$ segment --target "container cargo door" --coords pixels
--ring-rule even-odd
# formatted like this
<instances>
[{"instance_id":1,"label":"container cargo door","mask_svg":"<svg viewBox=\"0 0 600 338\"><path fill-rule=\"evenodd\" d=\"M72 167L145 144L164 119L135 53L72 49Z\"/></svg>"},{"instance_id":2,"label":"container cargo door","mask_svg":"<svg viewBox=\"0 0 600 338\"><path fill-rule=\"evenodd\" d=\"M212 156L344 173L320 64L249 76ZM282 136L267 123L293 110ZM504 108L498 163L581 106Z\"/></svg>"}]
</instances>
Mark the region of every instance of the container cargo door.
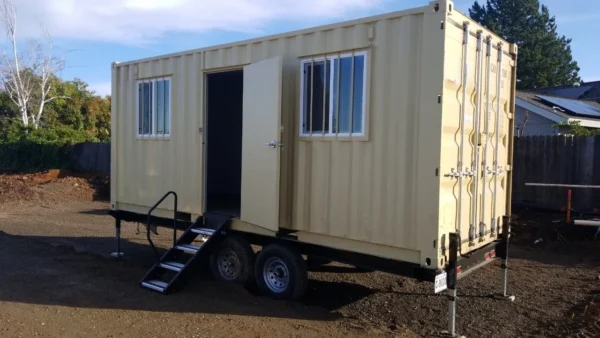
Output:
<instances>
[{"instance_id":1,"label":"container cargo door","mask_svg":"<svg viewBox=\"0 0 600 338\"><path fill-rule=\"evenodd\" d=\"M281 130L280 123L281 105L282 59L278 57L244 66L242 160L241 220L275 231L278 231L279 211L279 178L280 174Z\"/></svg>"},{"instance_id":2,"label":"container cargo door","mask_svg":"<svg viewBox=\"0 0 600 338\"><path fill-rule=\"evenodd\" d=\"M448 36L446 50L452 50L446 55L444 104L442 161L444 168L444 177L442 181L441 202L443 209L442 221L443 233L457 231L461 234L463 254L474 250L496 239L500 230L500 220L507 212L510 167L509 150L512 140L513 86L513 75L516 70L511 48L494 36L478 29L477 24L470 24L466 21L449 24L447 32Z\"/></svg>"}]
</instances>

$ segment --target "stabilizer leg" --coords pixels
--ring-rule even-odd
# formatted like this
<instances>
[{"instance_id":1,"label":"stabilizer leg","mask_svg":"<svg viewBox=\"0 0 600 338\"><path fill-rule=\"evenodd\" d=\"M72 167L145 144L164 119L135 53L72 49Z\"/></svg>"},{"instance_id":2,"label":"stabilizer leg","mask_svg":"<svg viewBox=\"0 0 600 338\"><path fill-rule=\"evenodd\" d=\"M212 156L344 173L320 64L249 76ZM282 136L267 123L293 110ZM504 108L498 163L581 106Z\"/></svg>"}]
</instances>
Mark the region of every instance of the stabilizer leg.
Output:
<instances>
[{"instance_id":1,"label":"stabilizer leg","mask_svg":"<svg viewBox=\"0 0 600 338\"><path fill-rule=\"evenodd\" d=\"M501 255L502 283L502 292L494 295L494 299L513 302L515 299L515 295L508 295L507 291L508 271L508 251L510 232L510 216L503 216L502 233L502 243L503 247Z\"/></svg>"},{"instance_id":2,"label":"stabilizer leg","mask_svg":"<svg viewBox=\"0 0 600 338\"><path fill-rule=\"evenodd\" d=\"M449 337L464 337L456 333L456 313L457 291L457 270L458 254L460 243L460 237L455 233L449 233L449 259L447 271L448 301L448 331L444 331L442 334Z\"/></svg>"},{"instance_id":3,"label":"stabilizer leg","mask_svg":"<svg viewBox=\"0 0 600 338\"><path fill-rule=\"evenodd\" d=\"M116 244L116 252L111 253L111 256L116 258L120 258L124 256L124 252L121 252L120 242L121 234L121 220L119 217L115 217L115 228L116 236L115 234Z\"/></svg>"}]
</instances>

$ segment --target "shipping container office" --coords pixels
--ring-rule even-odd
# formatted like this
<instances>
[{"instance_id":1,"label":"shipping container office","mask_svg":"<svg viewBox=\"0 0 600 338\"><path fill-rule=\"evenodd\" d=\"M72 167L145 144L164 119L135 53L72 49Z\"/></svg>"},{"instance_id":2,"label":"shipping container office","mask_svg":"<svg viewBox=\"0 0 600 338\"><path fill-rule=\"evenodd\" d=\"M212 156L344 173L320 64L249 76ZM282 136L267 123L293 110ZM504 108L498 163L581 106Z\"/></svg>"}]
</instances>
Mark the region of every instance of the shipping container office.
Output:
<instances>
[{"instance_id":1,"label":"shipping container office","mask_svg":"<svg viewBox=\"0 0 600 338\"><path fill-rule=\"evenodd\" d=\"M435 275L453 266L452 254L461 253L460 270L494 256L501 229L501 217L510 214L510 174L516 57L516 48L457 11L451 1L434 1L423 7L306 30L113 65L111 205L117 220L143 217L168 190L178 193L178 218L190 222L212 215L227 215L228 229L246 240L266 244L282 242L306 255L318 251L335 259L433 280ZM168 199L151 212L158 222L173 218L173 203ZM453 239L461 243L452 250Z\"/></svg>"}]
</instances>

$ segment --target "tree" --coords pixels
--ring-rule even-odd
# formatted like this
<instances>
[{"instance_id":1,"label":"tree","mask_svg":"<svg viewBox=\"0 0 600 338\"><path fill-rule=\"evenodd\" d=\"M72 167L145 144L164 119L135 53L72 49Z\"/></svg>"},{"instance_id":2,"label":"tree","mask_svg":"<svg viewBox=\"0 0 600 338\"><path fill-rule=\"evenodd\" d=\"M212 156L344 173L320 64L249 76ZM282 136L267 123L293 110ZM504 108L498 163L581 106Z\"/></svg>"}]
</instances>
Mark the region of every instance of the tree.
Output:
<instances>
[{"instance_id":1,"label":"tree","mask_svg":"<svg viewBox=\"0 0 600 338\"><path fill-rule=\"evenodd\" d=\"M85 117L84 123L85 129L97 138L101 142L110 142L111 118L111 102L110 97L103 98L99 96L95 95L88 98L84 103L82 107L82 112Z\"/></svg>"},{"instance_id":2,"label":"tree","mask_svg":"<svg viewBox=\"0 0 600 338\"><path fill-rule=\"evenodd\" d=\"M0 119L3 118L13 118L18 116L19 110L17 106L14 103L6 92L0 92Z\"/></svg>"},{"instance_id":3,"label":"tree","mask_svg":"<svg viewBox=\"0 0 600 338\"><path fill-rule=\"evenodd\" d=\"M53 78L53 94L61 97L66 96L70 99L58 98L47 105L41 125L45 127L52 128L67 126L77 131L83 131L103 142L110 141L110 129L111 107L110 97L101 97L89 90L88 84L77 78L71 81L63 81L57 78Z\"/></svg>"},{"instance_id":4,"label":"tree","mask_svg":"<svg viewBox=\"0 0 600 338\"><path fill-rule=\"evenodd\" d=\"M539 0L487 0L486 5L480 5L477 0L469 10L471 18L505 39L518 45L519 51L517 70L517 89L530 89L561 85L571 85L581 80L577 72L581 69L573 59L570 45L571 39L558 35L555 17L550 15L548 7L544 5L540 7Z\"/></svg>"},{"instance_id":5,"label":"tree","mask_svg":"<svg viewBox=\"0 0 600 338\"><path fill-rule=\"evenodd\" d=\"M563 127L567 130L564 134L576 136L589 136L600 135L600 129L592 128L587 128L580 125L581 121L566 121L564 122L556 123L555 126L559 128Z\"/></svg>"},{"instance_id":6,"label":"tree","mask_svg":"<svg viewBox=\"0 0 600 338\"><path fill-rule=\"evenodd\" d=\"M0 54L0 79L3 89L18 108L22 122L26 127L31 124L34 128L38 127L46 105L59 97L51 95L52 87L52 79L56 73L64 68L64 59L53 56L53 43L49 34L45 31L46 45L38 41L31 41L29 51L25 54L20 54L17 41L17 14L15 5L13 0L1 0L0 7L0 21L4 24L10 47L9 51L3 50Z\"/></svg>"}]
</instances>

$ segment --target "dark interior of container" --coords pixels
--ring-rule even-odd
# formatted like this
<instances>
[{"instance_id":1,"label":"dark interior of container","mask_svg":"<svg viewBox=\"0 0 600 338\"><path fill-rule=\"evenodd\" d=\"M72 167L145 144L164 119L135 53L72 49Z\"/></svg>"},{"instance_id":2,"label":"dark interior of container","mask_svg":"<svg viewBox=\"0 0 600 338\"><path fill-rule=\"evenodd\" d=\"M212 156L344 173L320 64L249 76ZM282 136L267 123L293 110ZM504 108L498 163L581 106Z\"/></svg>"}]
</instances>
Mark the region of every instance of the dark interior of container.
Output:
<instances>
[{"instance_id":1,"label":"dark interior of container","mask_svg":"<svg viewBox=\"0 0 600 338\"><path fill-rule=\"evenodd\" d=\"M206 211L239 217L240 213L241 191L242 134L243 92L243 70L214 73L207 75L207 94L206 155Z\"/></svg>"}]
</instances>

